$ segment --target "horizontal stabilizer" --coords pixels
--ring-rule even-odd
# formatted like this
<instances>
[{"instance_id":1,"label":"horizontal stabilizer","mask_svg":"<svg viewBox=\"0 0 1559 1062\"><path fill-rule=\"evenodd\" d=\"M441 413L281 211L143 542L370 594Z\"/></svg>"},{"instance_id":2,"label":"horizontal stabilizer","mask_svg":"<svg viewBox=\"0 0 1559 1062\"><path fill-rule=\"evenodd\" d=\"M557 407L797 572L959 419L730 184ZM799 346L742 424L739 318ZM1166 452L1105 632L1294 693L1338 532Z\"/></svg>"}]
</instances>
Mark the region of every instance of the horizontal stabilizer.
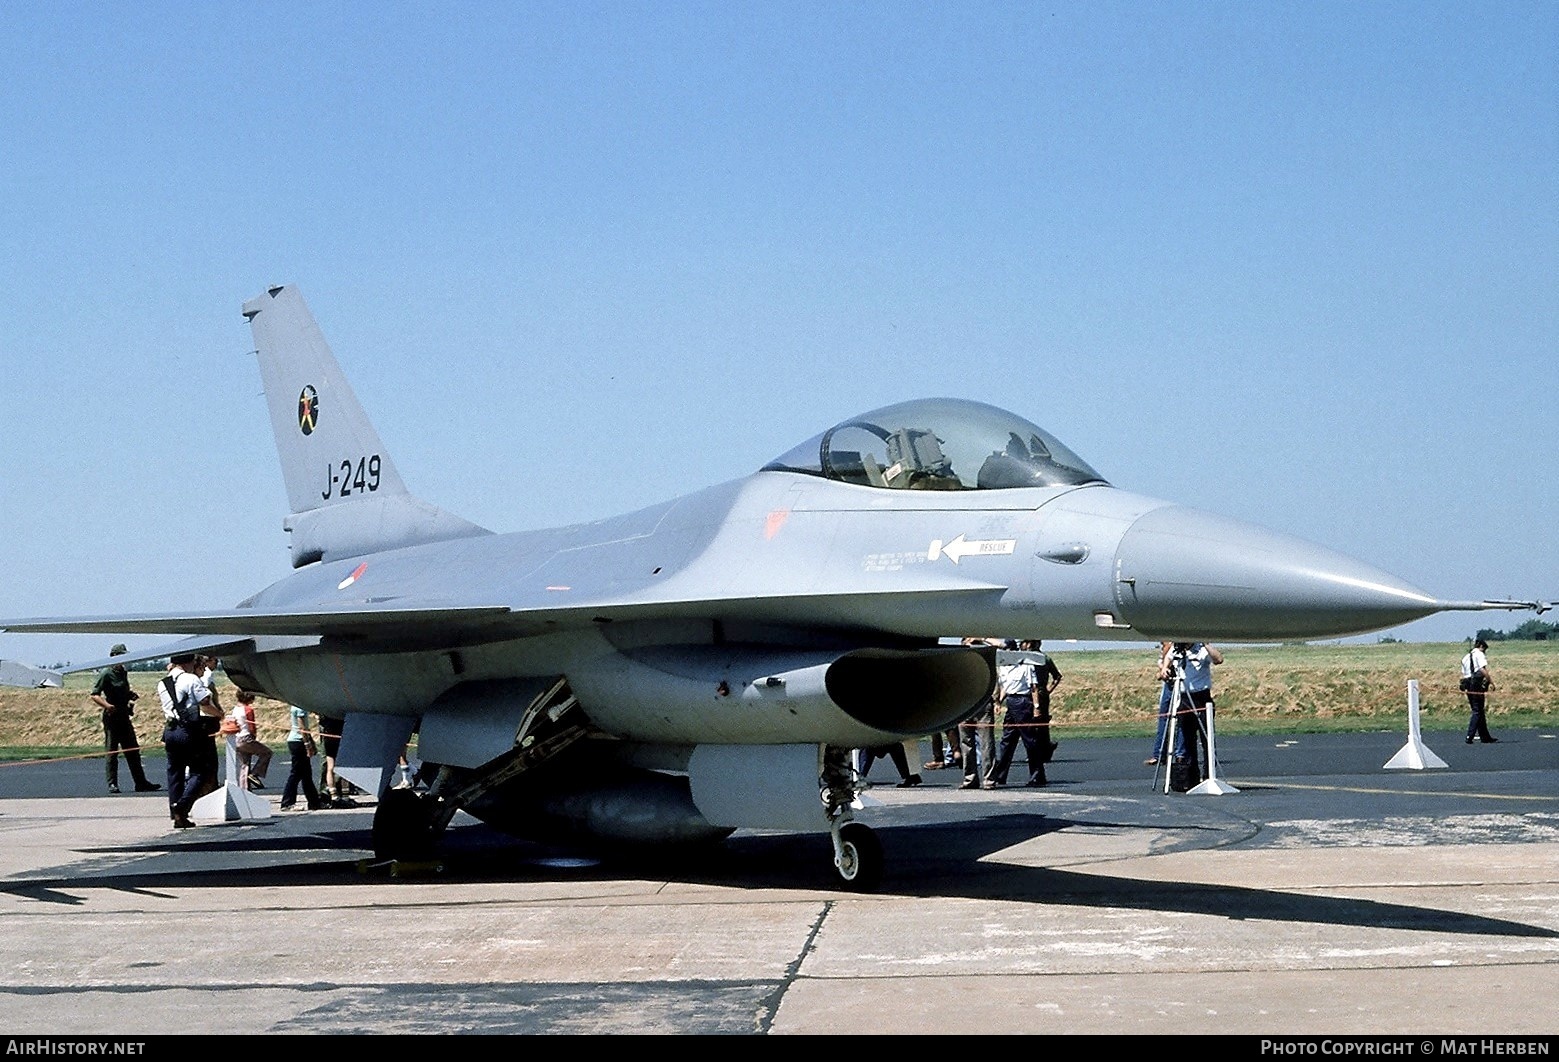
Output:
<instances>
[{"instance_id":1,"label":"horizontal stabilizer","mask_svg":"<svg viewBox=\"0 0 1559 1062\"><path fill-rule=\"evenodd\" d=\"M318 643L318 636L295 638L254 638L242 635L200 635L131 652L69 665L61 670L62 674L98 671L115 664L127 665L147 661L164 659L181 654L197 654L218 657L223 655L304 647Z\"/></svg>"},{"instance_id":2,"label":"horizontal stabilizer","mask_svg":"<svg viewBox=\"0 0 1559 1062\"><path fill-rule=\"evenodd\" d=\"M284 522L284 529L291 533L291 561L294 569L318 561L328 562L364 556L376 552L408 546L490 534L488 530L405 493L355 500L348 503L291 514Z\"/></svg>"}]
</instances>

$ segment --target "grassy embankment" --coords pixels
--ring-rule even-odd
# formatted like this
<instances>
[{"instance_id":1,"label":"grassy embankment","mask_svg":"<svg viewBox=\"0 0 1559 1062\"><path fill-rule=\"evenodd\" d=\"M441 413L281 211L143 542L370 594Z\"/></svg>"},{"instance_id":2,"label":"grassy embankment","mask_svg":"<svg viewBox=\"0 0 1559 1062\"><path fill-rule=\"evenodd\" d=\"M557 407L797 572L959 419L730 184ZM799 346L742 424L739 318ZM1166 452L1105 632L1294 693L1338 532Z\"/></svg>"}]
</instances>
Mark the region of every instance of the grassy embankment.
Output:
<instances>
[{"instance_id":1,"label":"grassy embankment","mask_svg":"<svg viewBox=\"0 0 1559 1062\"><path fill-rule=\"evenodd\" d=\"M1406 729L1408 679L1419 679L1422 727L1426 730L1459 730L1465 726L1468 707L1457 686L1459 660L1468 647L1460 643L1386 643L1365 645L1220 646L1227 661L1213 672L1221 733L1288 733ZM1052 708L1058 736L1151 736L1159 691L1153 670L1157 647L1146 645L1136 649L1074 650L1049 645L1065 678ZM0 687L0 758L15 760L89 753L101 749L100 717L87 698L94 676L70 676L64 690L22 690ZM1489 696L1490 728L1559 727L1559 642L1501 642L1490 648L1490 661L1497 687ZM134 673L131 680L142 695L135 722L143 745L159 752L161 721L154 687L157 673ZM262 698L256 704L262 739L275 748L283 746L287 725L287 705ZM220 686L230 697L232 685Z\"/></svg>"},{"instance_id":2,"label":"grassy embankment","mask_svg":"<svg viewBox=\"0 0 1559 1062\"><path fill-rule=\"evenodd\" d=\"M103 736L100 711L89 700L96 674L67 675L64 689L22 689L0 686L0 760L42 759L102 752ZM163 721L156 688L162 672L131 672L132 687L140 694L133 720L142 748L160 756ZM289 709L287 704L261 697L255 703L260 739L284 758ZM233 685L223 680L217 688L225 708L233 706Z\"/></svg>"},{"instance_id":3,"label":"grassy embankment","mask_svg":"<svg viewBox=\"0 0 1559 1062\"><path fill-rule=\"evenodd\" d=\"M1219 646L1226 662L1214 668L1214 688L1220 731L1232 734L1301 733L1406 729L1408 680L1418 679L1423 730L1461 730L1469 716L1465 695L1458 689L1459 663L1469 647L1462 643L1386 643L1363 645ZM1065 675L1052 711L1057 724L1081 736L1151 735L1159 689L1155 676L1156 645L1133 651L1056 652L1055 659ZM1552 642L1501 642L1489 649L1490 667L1497 687L1487 699L1491 728L1559 727L1559 644Z\"/></svg>"}]
</instances>

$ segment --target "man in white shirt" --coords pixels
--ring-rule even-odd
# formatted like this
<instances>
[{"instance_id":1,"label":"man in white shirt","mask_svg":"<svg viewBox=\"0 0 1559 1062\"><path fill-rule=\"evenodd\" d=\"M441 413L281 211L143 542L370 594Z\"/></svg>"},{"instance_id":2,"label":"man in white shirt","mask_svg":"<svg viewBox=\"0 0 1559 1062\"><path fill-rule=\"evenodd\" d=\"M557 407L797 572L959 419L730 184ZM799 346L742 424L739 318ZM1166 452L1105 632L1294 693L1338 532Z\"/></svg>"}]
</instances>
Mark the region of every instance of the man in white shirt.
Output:
<instances>
[{"instance_id":1,"label":"man in white shirt","mask_svg":"<svg viewBox=\"0 0 1559 1062\"><path fill-rule=\"evenodd\" d=\"M201 721L203 716L221 717L207 686L191 671L197 664L194 654L180 654L172 657L167 675L158 684L158 693L166 723L163 738L167 756L167 784L170 812L175 828L187 828L194 825L188 815L204 784L200 771L203 760L203 746L210 744Z\"/></svg>"},{"instance_id":2,"label":"man in white shirt","mask_svg":"<svg viewBox=\"0 0 1559 1062\"><path fill-rule=\"evenodd\" d=\"M205 686L210 696L209 706L212 711L201 720L206 740L201 748L202 761L198 772L202 780L202 788L196 794L196 799L220 788L220 773L218 745L218 735L221 719L224 713L217 690L216 670L217 662L213 657L198 655L189 671Z\"/></svg>"},{"instance_id":3,"label":"man in white shirt","mask_svg":"<svg viewBox=\"0 0 1559 1062\"><path fill-rule=\"evenodd\" d=\"M1005 786L1017 744L1021 740L1024 746L1029 769L1029 778L1025 784L1030 787L1043 787L1049 785L1044 766L1056 746L1049 739L1049 695L1061 680L1060 672L1046 654L1040 651L1040 641L1019 642L1017 647L1027 655L999 670L998 691L1005 709L1002 735L994 761L986 776L987 787Z\"/></svg>"},{"instance_id":4,"label":"man in white shirt","mask_svg":"<svg viewBox=\"0 0 1559 1062\"><path fill-rule=\"evenodd\" d=\"M1486 718L1486 691L1495 688L1490 676L1486 652L1488 647L1486 641L1480 638L1475 641L1472 649L1461 661L1461 688L1465 691L1470 709L1470 716L1466 738L1466 744L1472 744L1475 737L1485 743L1494 743L1499 740L1489 733Z\"/></svg>"},{"instance_id":5,"label":"man in white shirt","mask_svg":"<svg viewBox=\"0 0 1559 1062\"><path fill-rule=\"evenodd\" d=\"M1198 781L1209 776L1211 771L1210 754L1207 738L1207 715L1214 707L1212 688L1212 667L1223 662L1221 654L1210 645L1200 642L1178 642L1171 648L1171 663L1180 669L1183 676L1182 699L1175 722L1174 759L1193 767Z\"/></svg>"}]
</instances>

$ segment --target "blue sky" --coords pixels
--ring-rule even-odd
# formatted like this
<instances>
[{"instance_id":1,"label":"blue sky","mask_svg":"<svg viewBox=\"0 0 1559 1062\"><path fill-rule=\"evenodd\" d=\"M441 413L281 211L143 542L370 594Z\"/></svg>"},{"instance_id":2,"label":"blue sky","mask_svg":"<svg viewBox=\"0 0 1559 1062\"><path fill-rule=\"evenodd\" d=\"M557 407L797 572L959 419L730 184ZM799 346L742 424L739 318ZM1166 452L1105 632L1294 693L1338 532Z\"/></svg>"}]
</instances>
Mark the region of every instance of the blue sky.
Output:
<instances>
[{"instance_id":1,"label":"blue sky","mask_svg":"<svg viewBox=\"0 0 1559 1062\"><path fill-rule=\"evenodd\" d=\"M0 375L0 615L224 608L288 572L283 493L240 304L273 282L299 285L413 491L496 531L591 520L742 475L848 414L917 396L964 396L1011 408L1049 429L1119 486L1239 517L1345 550L1445 598L1558 596L1555 399L1559 361L1559 7L1551 3L468 3L12 5L0 16L0 191L3 197ZM0 656L37 663L101 655L105 640L0 635ZM1495 614L1439 616L1390 632L1414 640L1449 640L1518 620Z\"/></svg>"}]
</instances>

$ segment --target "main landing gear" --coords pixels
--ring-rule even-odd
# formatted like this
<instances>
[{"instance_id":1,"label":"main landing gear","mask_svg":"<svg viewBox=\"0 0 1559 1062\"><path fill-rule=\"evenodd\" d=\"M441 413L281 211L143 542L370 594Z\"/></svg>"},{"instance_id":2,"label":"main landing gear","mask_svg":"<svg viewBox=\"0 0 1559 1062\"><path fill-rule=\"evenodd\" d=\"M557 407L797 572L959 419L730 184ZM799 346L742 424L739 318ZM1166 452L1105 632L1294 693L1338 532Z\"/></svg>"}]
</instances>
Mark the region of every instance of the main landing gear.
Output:
<instances>
[{"instance_id":1,"label":"main landing gear","mask_svg":"<svg viewBox=\"0 0 1559 1062\"><path fill-rule=\"evenodd\" d=\"M428 860L434 856L440 831L435 828L433 799L422 796L414 790L391 789L383 794L375 811L371 833L373 849L377 860L416 862Z\"/></svg>"},{"instance_id":2,"label":"main landing gear","mask_svg":"<svg viewBox=\"0 0 1559 1062\"><path fill-rule=\"evenodd\" d=\"M433 858L440 838L458 810L471 805L482 796L552 759L588 733L585 726L569 714L578 703L560 678L541 696L536 698L524 716L516 746L475 769L457 769L441 764L426 795L411 789L390 789L381 796L372 825L372 841L375 854L379 860L423 861Z\"/></svg>"}]
</instances>

